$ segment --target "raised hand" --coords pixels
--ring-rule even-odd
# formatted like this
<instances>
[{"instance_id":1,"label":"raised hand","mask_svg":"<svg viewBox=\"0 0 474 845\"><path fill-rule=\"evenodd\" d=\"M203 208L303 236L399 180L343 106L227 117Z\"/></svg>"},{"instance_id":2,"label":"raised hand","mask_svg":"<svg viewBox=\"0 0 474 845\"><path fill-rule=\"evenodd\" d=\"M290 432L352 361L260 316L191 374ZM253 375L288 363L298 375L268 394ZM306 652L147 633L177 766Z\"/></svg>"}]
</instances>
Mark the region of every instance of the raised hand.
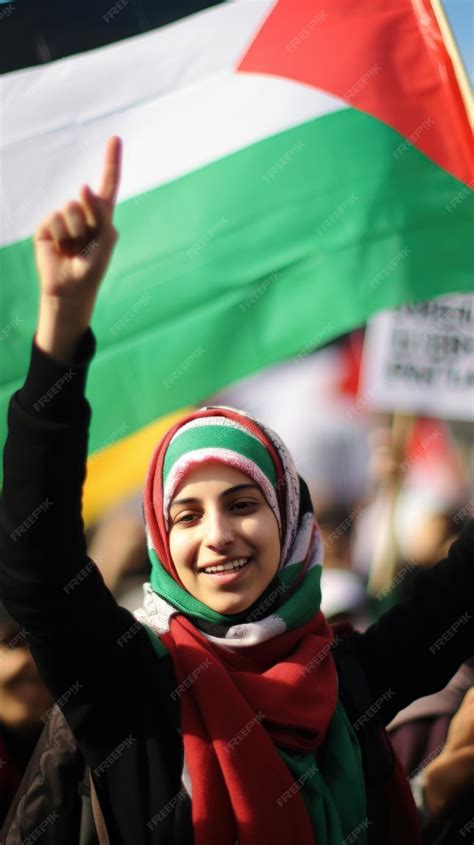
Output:
<instances>
[{"instance_id":1,"label":"raised hand","mask_svg":"<svg viewBox=\"0 0 474 845\"><path fill-rule=\"evenodd\" d=\"M35 250L42 295L60 297L86 298L95 293L106 271L118 234L113 225L113 213L120 180L121 154L121 140L113 135L107 142L101 186L96 194L85 184L80 191L80 199L67 202L61 211L56 211L47 216L39 226L34 237Z\"/></svg>"},{"instance_id":2,"label":"raised hand","mask_svg":"<svg viewBox=\"0 0 474 845\"><path fill-rule=\"evenodd\" d=\"M118 235L113 223L113 214L120 180L122 144L120 138L113 136L108 139L100 188L95 194L87 184L81 187L79 200L68 201L62 209L47 216L39 226L34 237L35 255L40 284L40 301L39 318L36 341L41 348L59 360L66 362L70 360L77 340L87 327L90 321L98 289L107 269Z\"/></svg>"}]
</instances>

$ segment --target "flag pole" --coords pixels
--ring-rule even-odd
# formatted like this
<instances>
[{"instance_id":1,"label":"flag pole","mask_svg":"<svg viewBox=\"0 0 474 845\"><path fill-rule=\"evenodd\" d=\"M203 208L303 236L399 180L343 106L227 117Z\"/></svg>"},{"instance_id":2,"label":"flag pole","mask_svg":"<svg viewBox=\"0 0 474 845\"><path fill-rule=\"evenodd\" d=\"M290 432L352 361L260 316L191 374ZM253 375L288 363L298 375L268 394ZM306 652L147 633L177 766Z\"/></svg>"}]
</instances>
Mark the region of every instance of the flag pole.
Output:
<instances>
[{"instance_id":1,"label":"flag pole","mask_svg":"<svg viewBox=\"0 0 474 845\"><path fill-rule=\"evenodd\" d=\"M397 464L397 470L385 491L386 509L374 547L367 588L370 594L376 596L386 594L398 571L401 560L401 556L395 533L395 512L399 496L403 483L403 474L402 463L407 453L407 449L416 420L416 415L395 411L392 416L390 443L393 455Z\"/></svg>"},{"instance_id":2,"label":"flag pole","mask_svg":"<svg viewBox=\"0 0 474 845\"><path fill-rule=\"evenodd\" d=\"M446 46L447 50L452 62L455 74L471 128L474 128L474 107L473 94L469 78L455 38L448 20L443 6L441 0L431 0L431 5Z\"/></svg>"}]
</instances>

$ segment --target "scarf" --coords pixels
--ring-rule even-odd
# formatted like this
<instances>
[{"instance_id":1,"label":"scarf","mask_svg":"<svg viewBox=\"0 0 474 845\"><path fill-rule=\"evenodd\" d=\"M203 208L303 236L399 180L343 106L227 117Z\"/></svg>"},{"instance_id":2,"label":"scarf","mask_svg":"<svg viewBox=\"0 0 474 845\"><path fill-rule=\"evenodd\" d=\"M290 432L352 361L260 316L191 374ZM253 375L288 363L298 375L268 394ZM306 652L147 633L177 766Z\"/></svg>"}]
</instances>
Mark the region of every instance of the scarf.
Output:
<instances>
[{"instance_id":1,"label":"scarf","mask_svg":"<svg viewBox=\"0 0 474 845\"><path fill-rule=\"evenodd\" d=\"M290 454L277 435L245 413L223 407L209 407L192 414L177 423L158 444L149 467L144 494L144 513L152 574L145 589L144 605L136 614L151 636L158 654L171 654L177 683L170 696L179 703L185 765L183 780L192 796L192 817L196 845L269 845L294 842L300 845L339 845L356 830L358 845L367 843L365 786L358 741L338 696L337 674L331 651L333 637L320 609L322 543L306 485L297 474ZM190 594L182 585L169 552L169 506L180 483L192 467L213 459L245 472L260 487L280 526L281 556L277 574L257 601L242 614L220 615Z\"/></svg>"}]
</instances>

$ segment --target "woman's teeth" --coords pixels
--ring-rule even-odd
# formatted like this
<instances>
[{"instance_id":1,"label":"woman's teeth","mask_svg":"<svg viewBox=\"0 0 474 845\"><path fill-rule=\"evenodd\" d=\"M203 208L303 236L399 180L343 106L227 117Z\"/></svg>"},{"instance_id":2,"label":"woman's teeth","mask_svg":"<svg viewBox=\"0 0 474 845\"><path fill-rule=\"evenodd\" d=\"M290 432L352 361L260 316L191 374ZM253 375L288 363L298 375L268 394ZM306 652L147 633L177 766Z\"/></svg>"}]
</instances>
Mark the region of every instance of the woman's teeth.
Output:
<instances>
[{"instance_id":1,"label":"woman's teeth","mask_svg":"<svg viewBox=\"0 0 474 845\"><path fill-rule=\"evenodd\" d=\"M215 573L235 570L243 568L244 566L248 564L249 560L248 558L241 558L226 564L220 565L213 567L208 567L203 571L210 574Z\"/></svg>"}]
</instances>

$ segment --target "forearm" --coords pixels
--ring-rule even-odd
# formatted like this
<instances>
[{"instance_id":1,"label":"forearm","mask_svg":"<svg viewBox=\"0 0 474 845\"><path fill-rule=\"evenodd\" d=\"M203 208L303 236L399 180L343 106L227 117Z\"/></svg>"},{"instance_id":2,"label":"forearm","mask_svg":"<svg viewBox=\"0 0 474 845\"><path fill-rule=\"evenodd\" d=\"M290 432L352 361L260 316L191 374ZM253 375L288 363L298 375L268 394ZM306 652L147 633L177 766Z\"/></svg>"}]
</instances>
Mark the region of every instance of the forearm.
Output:
<instances>
[{"instance_id":1,"label":"forearm","mask_svg":"<svg viewBox=\"0 0 474 845\"><path fill-rule=\"evenodd\" d=\"M24 597L25 606L40 610L37 603L44 585L63 587L87 557L81 515L81 498L87 450L87 435L90 412L84 393L87 364L94 351L93 334L87 333L77 348L78 359L68 366L56 362L34 347L30 367L24 387L12 397L9 409L9 432L4 453L4 480L1 507L0 548L1 559L0 590L7 604L11 599L19 612Z\"/></svg>"},{"instance_id":2,"label":"forearm","mask_svg":"<svg viewBox=\"0 0 474 845\"><path fill-rule=\"evenodd\" d=\"M87 557L81 512L81 499L87 452L87 437L90 409L83 393L87 368L95 346L93 334L88 331L76 348L76 359L69 366L58 364L35 347L25 386L12 398L9 410L9 432L4 455L4 486L0 509L0 594L11 614L25 630L41 675L54 697L71 703L72 708L105 696L102 687L112 690L131 674L130 663L143 638L148 647L147 634L135 632L136 622L128 612L118 607L94 563ZM137 634L128 648L121 648L121 637L131 630Z\"/></svg>"}]
</instances>

